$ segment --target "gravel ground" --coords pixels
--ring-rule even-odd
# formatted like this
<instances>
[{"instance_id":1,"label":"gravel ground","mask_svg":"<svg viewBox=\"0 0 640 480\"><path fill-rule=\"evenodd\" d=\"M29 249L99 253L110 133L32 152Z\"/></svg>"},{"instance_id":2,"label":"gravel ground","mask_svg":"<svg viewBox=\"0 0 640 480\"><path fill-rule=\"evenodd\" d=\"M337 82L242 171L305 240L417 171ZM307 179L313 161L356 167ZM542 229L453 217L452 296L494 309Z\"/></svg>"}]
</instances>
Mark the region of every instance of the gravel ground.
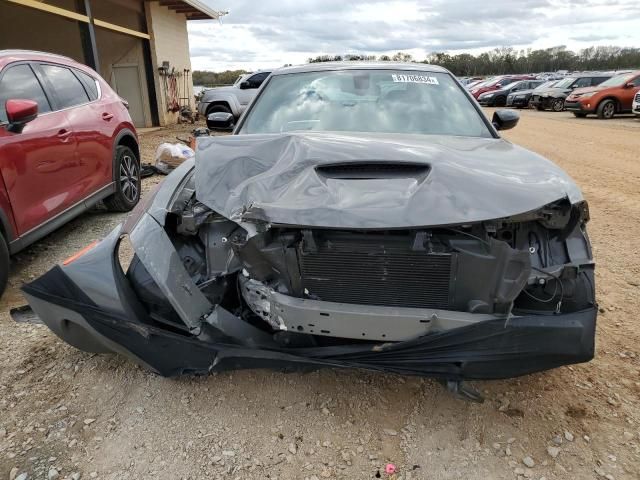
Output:
<instances>
[{"instance_id":1,"label":"gravel ground","mask_svg":"<svg viewBox=\"0 0 640 480\"><path fill-rule=\"evenodd\" d=\"M385 479L384 465L392 461L398 469L395 479L600 479L640 479L640 326L640 121L628 117L611 120L577 119L566 113L523 111L520 125L504 136L557 162L580 183L591 208L590 233L598 266L596 274L600 312L595 361L506 381L473 383L487 398L483 405L457 400L431 380L347 371L325 370L308 374L265 371L240 371L204 377L160 378L118 356L84 354L61 342L43 326L15 324L8 315L9 308L25 303L18 288L83 246L111 230L123 217L98 210L86 214L14 257L9 287L0 308L0 478L61 479L65 478L146 479ZM143 159L151 162L156 144L185 134L191 127L177 127L142 136ZM145 191L161 178L145 179Z\"/></svg>"}]
</instances>

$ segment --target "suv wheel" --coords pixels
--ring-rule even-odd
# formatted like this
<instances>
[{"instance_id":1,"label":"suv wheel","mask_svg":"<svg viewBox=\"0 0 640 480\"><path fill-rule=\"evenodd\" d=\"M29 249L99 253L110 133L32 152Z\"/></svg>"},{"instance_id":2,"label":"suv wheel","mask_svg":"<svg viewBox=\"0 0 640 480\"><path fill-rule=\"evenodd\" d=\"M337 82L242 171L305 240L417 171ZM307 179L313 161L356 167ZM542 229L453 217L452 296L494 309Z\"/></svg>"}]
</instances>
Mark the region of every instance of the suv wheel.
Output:
<instances>
[{"instance_id":1,"label":"suv wheel","mask_svg":"<svg viewBox=\"0 0 640 480\"><path fill-rule=\"evenodd\" d=\"M8 247L2 234L0 234L0 297L5 289L7 284L9 271L10 261L10 257Z\"/></svg>"},{"instance_id":2,"label":"suv wheel","mask_svg":"<svg viewBox=\"0 0 640 480\"><path fill-rule=\"evenodd\" d=\"M506 104L506 97L502 96L495 98L494 105L497 106L505 106Z\"/></svg>"},{"instance_id":3,"label":"suv wheel","mask_svg":"<svg viewBox=\"0 0 640 480\"><path fill-rule=\"evenodd\" d=\"M551 105L552 110L556 112L561 112L564 108L564 100L562 99L554 99Z\"/></svg>"},{"instance_id":4,"label":"suv wheel","mask_svg":"<svg viewBox=\"0 0 640 480\"><path fill-rule=\"evenodd\" d=\"M597 114L600 119L610 119L614 117L615 111L615 105L614 101L609 99L610 100L605 100L600 103L597 110Z\"/></svg>"},{"instance_id":5,"label":"suv wheel","mask_svg":"<svg viewBox=\"0 0 640 480\"><path fill-rule=\"evenodd\" d=\"M103 201L109 210L119 212L126 212L131 210L138 202L140 198L141 183L140 170L140 162L136 155L129 147L119 145L116 149L116 160L115 164L116 170L116 192Z\"/></svg>"}]
</instances>

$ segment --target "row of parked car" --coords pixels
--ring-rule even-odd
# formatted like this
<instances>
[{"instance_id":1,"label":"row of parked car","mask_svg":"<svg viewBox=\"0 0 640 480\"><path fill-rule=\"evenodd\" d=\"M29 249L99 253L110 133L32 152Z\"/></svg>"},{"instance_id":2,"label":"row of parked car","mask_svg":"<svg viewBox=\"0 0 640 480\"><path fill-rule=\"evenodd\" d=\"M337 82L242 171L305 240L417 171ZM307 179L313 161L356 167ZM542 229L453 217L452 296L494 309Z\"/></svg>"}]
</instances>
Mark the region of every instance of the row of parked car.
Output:
<instances>
[{"instance_id":1,"label":"row of parked car","mask_svg":"<svg viewBox=\"0 0 640 480\"><path fill-rule=\"evenodd\" d=\"M616 114L631 113L640 114L640 70L623 72L599 72L575 74L558 80L544 81L529 75L507 75L495 77L482 81L471 82L466 86L482 106L504 106L520 108L530 107L540 110L550 110L558 112L565 110L571 111L576 117L585 117L591 113L602 119L612 119Z\"/></svg>"}]
</instances>

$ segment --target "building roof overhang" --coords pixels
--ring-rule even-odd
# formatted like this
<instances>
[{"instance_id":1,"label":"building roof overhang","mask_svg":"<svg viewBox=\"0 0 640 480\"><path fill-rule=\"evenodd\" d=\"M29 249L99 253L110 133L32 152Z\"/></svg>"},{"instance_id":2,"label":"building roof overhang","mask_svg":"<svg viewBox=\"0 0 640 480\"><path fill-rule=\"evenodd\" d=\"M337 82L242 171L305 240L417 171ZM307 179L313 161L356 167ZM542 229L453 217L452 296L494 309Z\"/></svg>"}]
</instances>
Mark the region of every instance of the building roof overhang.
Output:
<instances>
[{"instance_id":1,"label":"building roof overhang","mask_svg":"<svg viewBox=\"0 0 640 480\"><path fill-rule=\"evenodd\" d=\"M228 12L217 11L209 7L200 0L160 0L160 5L168 8L178 13L184 14L188 20L207 20L211 19L216 20Z\"/></svg>"}]
</instances>

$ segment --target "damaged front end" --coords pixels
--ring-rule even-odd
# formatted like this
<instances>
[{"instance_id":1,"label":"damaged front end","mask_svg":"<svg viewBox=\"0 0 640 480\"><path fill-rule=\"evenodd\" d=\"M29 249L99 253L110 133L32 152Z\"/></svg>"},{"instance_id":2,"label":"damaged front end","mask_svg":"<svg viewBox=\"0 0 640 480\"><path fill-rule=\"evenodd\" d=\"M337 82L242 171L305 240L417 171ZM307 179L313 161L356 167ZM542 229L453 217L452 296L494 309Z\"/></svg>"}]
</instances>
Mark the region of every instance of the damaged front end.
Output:
<instances>
[{"instance_id":1,"label":"damaged front end","mask_svg":"<svg viewBox=\"0 0 640 480\"><path fill-rule=\"evenodd\" d=\"M596 314L593 261L585 226L588 219L587 202L561 198L532 211L503 218L431 227L391 228L338 228L270 223L247 211L231 220L197 199L193 162L186 162L116 230L85 254L66 265L58 266L23 289L33 309L58 336L76 347L91 352L120 352L164 376L238 368L299 368L344 367L446 378L450 380L504 378L589 360L593 357ZM129 239L134 252L125 270L119 261L124 237Z\"/></svg>"}]
</instances>

